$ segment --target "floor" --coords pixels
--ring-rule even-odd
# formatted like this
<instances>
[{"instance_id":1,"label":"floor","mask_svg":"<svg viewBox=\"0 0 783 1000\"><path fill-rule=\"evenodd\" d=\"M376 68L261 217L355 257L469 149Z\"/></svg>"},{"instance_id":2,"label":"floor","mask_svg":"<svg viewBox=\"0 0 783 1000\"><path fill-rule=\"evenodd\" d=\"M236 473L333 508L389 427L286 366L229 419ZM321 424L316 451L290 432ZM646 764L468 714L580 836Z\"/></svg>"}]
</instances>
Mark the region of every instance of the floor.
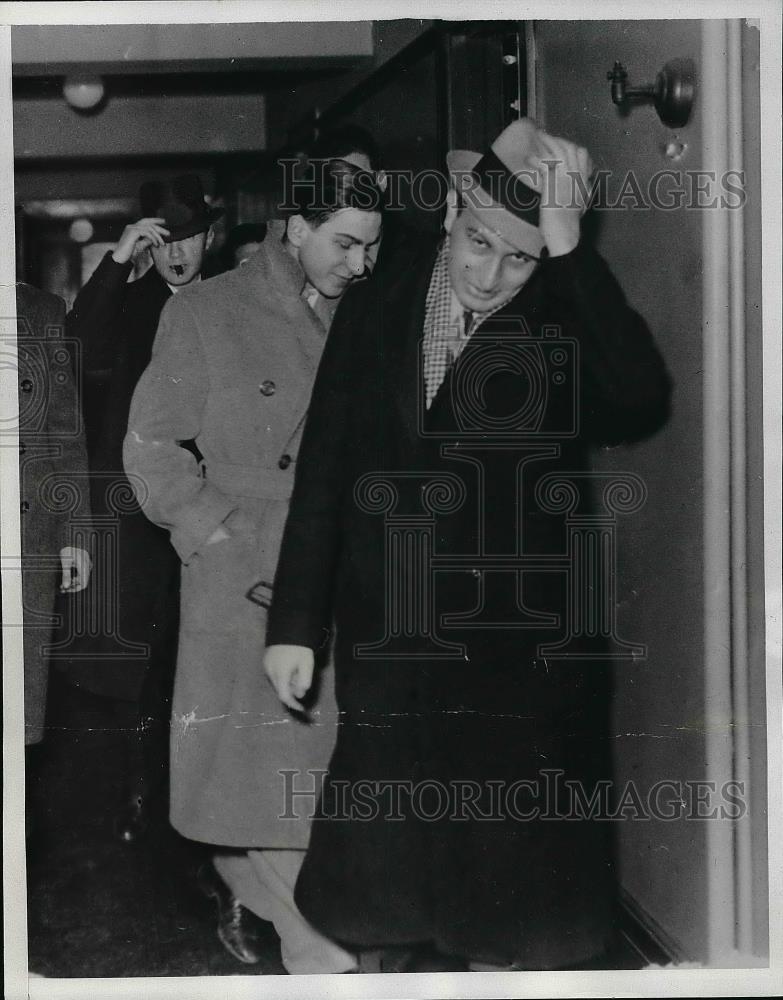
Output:
<instances>
[{"instance_id":1,"label":"floor","mask_svg":"<svg viewBox=\"0 0 783 1000\"><path fill-rule=\"evenodd\" d=\"M35 749L28 765L28 868L29 970L49 977L205 976L241 974L282 974L278 938L269 924L268 952L258 966L242 965L224 950L215 935L213 905L197 892L194 876L206 849L178 836L166 822L165 794L161 795L146 837L134 845L124 845L113 837L112 819L124 796L121 778L127 762L130 735L101 699L83 694L54 675L50 693L50 720L45 742ZM614 953L590 968L639 968L647 962L624 935Z\"/></svg>"},{"instance_id":2,"label":"floor","mask_svg":"<svg viewBox=\"0 0 783 1000\"><path fill-rule=\"evenodd\" d=\"M179 837L166 821L165 794L161 795L145 838L131 846L114 839L112 819L123 798L122 776L128 757L129 738L104 700L83 694L54 676L50 693L50 727L29 769L28 813L33 827L28 842L29 969L48 977L199 976L241 974L283 974L277 937L270 923L268 955L258 966L243 965L226 952L215 936L214 904L202 897L195 885L195 872L205 856L205 848Z\"/></svg>"}]
</instances>

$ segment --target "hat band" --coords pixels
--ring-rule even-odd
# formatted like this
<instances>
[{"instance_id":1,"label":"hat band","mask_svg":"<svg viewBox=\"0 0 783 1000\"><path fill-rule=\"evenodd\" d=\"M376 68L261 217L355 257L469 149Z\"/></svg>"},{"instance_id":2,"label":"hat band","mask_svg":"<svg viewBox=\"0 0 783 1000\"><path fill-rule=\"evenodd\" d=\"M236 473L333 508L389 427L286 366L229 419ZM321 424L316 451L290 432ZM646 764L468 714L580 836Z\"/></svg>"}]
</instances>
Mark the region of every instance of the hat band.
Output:
<instances>
[{"instance_id":1,"label":"hat band","mask_svg":"<svg viewBox=\"0 0 783 1000\"><path fill-rule=\"evenodd\" d=\"M511 173L505 165L493 151L489 150L481 158L470 173L484 191L498 204L518 218L533 226L538 227L539 221L539 207L541 199L539 193L521 181L516 175Z\"/></svg>"}]
</instances>

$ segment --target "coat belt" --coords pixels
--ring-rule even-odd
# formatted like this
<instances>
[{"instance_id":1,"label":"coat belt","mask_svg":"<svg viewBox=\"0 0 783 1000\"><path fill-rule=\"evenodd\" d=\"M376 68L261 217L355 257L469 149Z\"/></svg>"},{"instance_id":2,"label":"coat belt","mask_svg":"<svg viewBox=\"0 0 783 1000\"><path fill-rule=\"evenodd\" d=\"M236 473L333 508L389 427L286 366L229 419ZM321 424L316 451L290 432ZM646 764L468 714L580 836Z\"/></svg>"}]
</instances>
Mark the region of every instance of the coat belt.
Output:
<instances>
[{"instance_id":1,"label":"coat belt","mask_svg":"<svg viewBox=\"0 0 783 1000\"><path fill-rule=\"evenodd\" d=\"M226 494L234 496L286 501L291 498L294 482L294 462L284 471L278 465L258 466L222 462L206 459L203 465L205 479Z\"/></svg>"}]
</instances>

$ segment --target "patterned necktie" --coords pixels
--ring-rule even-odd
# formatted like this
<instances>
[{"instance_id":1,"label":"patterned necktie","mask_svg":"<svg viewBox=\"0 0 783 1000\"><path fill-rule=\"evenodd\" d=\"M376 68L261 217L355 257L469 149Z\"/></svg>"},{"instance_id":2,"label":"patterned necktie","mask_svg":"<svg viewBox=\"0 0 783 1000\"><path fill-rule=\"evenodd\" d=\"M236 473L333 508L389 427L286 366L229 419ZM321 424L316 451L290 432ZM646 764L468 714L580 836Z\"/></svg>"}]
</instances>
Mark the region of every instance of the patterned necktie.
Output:
<instances>
[{"instance_id":1,"label":"patterned necktie","mask_svg":"<svg viewBox=\"0 0 783 1000\"><path fill-rule=\"evenodd\" d=\"M473 320L473 312L464 309L462 316L462 330L457 329L457 323L449 327L447 333L442 331L441 336L435 336L430 339L425 348L425 360L424 371L427 396L426 403L428 409L442 385L450 368L459 356L468 338Z\"/></svg>"}]
</instances>

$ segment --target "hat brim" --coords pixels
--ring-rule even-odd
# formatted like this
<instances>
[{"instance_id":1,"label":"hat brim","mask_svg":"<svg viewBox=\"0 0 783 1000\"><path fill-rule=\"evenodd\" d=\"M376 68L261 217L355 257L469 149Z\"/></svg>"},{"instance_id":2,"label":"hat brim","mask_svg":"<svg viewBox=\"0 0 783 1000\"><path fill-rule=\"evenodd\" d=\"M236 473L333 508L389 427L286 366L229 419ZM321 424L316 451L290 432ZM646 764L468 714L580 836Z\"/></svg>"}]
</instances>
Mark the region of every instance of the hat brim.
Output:
<instances>
[{"instance_id":1,"label":"hat brim","mask_svg":"<svg viewBox=\"0 0 783 1000\"><path fill-rule=\"evenodd\" d=\"M495 200L478 184L472 172L483 156L473 151L463 150L452 150L447 155L447 166L455 187L466 205L482 224L516 249L537 258L541 257L545 242L539 228L521 219Z\"/></svg>"},{"instance_id":2,"label":"hat brim","mask_svg":"<svg viewBox=\"0 0 783 1000\"><path fill-rule=\"evenodd\" d=\"M209 208L205 214L200 218L179 225L165 226L169 231L169 235L163 238L165 243L177 242L200 233L207 232L211 225L224 215L224 208Z\"/></svg>"}]
</instances>

